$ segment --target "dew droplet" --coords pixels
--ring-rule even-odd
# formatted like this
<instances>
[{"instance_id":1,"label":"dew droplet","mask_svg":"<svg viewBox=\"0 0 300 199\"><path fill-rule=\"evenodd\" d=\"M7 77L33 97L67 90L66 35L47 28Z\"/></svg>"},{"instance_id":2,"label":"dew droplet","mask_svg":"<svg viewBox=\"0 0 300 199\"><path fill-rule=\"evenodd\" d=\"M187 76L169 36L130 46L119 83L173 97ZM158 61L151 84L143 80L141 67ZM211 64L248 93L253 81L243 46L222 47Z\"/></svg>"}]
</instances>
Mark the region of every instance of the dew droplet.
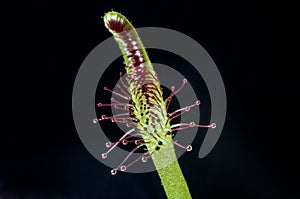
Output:
<instances>
[{"instance_id":1,"label":"dew droplet","mask_svg":"<svg viewBox=\"0 0 300 199\"><path fill-rule=\"evenodd\" d=\"M190 145L189 144L186 148L187 151L191 151L192 150L192 146Z\"/></svg>"},{"instance_id":2,"label":"dew droplet","mask_svg":"<svg viewBox=\"0 0 300 199\"><path fill-rule=\"evenodd\" d=\"M126 140L124 140L122 141L123 145L127 145L128 143L128 141Z\"/></svg>"},{"instance_id":3,"label":"dew droplet","mask_svg":"<svg viewBox=\"0 0 300 199\"><path fill-rule=\"evenodd\" d=\"M213 123L209 126L212 128L216 128L216 123Z\"/></svg>"},{"instance_id":4,"label":"dew droplet","mask_svg":"<svg viewBox=\"0 0 300 199\"><path fill-rule=\"evenodd\" d=\"M103 153L102 156L103 159L107 158L107 153Z\"/></svg>"},{"instance_id":5,"label":"dew droplet","mask_svg":"<svg viewBox=\"0 0 300 199\"><path fill-rule=\"evenodd\" d=\"M121 172L122 171L125 171L127 169L126 166L125 167L124 165L120 167Z\"/></svg>"},{"instance_id":6,"label":"dew droplet","mask_svg":"<svg viewBox=\"0 0 300 199\"><path fill-rule=\"evenodd\" d=\"M98 123L99 120L96 118L94 120L93 118L93 123Z\"/></svg>"},{"instance_id":7,"label":"dew droplet","mask_svg":"<svg viewBox=\"0 0 300 199\"><path fill-rule=\"evenodd\" d=\"M106 142L106 147L111 147L111 142Z\"/></svg>"},{"instance_id":8,"label":"dew droplet","mask_svg":"<svg viewBox=\"0 0 300 199\"><path fill-rule=\"evenodd\" d=\"M102 103L98 103L97 105L98 107L102 107Z\"/></svg>"},{"instance_id":9,"label":"dew droplet","mask_svg":"<svg viewBox=\"0 0 300 199\"><path fill-rule=\"evenodd\" d=\"M142 157L141 161L143 162L147 162L148 157L147 159L147 157Z\"/></svg>"},{"instance_id":10,"label":"dew droplet","mask_svg":"<svg viewBox=\"0 0 300 199\"><path fill-rule=\"evenodd\" d=\"M116 169L112 169L111 171L111 175L116 175L117 174L117 170Z\"/></svg>"},{"instance_id":11,"label":"dew droplet","mask_svg":"<svg viewBox=\"0 0 300 199\"><path fill-rule=\"evenodd\" d=\"M135 144L138 145L142 142L139 140L135 140Z\"/></svg>"},{"instance_id":12,"label":"dew droplet","mask_svg":"<svg viewBox=\"0 0 300 199\"><path fill-rule=\"evenodd\" d=\"M189 127L194 127L195 125L195 123L194 122L190 122Z\"/></svg>"}]
</instances>

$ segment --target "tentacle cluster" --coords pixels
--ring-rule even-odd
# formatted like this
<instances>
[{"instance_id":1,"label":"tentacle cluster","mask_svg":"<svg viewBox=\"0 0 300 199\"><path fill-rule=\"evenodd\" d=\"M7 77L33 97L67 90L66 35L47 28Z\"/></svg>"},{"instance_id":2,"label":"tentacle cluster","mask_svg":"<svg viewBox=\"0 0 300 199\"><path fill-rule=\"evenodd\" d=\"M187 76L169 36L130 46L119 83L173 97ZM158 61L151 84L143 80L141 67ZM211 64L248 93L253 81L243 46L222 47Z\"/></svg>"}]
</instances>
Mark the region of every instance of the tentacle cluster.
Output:
<instances>
[{"instance_id":1,"label":"tentacle cluster","mask_svg":"<svg viewBox=\"0 0 300 199\"><path fill-rule=\"evenodd\" d=\"M127 111L110 117L103 115L98 119L94 119L94 123L104 120L109 120L113 122L125 124L132 129L126 133L117 141L113 143L105 143L109 150L102 154L102 158L106 158L111 151L121 143L125 145L133 142L136 146L120 164L120 165L111 171L113 175L117 173L117 170L125 171L130 166L140 160L144 162L154 154L161 150L169 144L173 144L188 151L192 150L192 146L182 146L176 141L172 141L172 135L174 131L183 130L187 128L199 127L204 128L214 128L216 124L206 125L197 125L193 122L189 123L181 123L171 125L171 121L182 114L189 111L192 107L200 105L200 101L195 102L195 104L180 109L168 114L168 108L174 96L183 88L187 81L185 78L182 84L176 91L174 86L171 89L171 94L167 99L163 99L162 90L157 76L148 57L147 53L137 33L129 21L122 15L116 12L109 12L104 17L105 25L112 34L119 45L125 61L127 74L125 83L120 73L122 86L118 85L120 92L116 92L104 87L104 89L128 102L121 102L112 98L110 104L105 104L99 103L97 107L102 107L109 106L119 110ZM139 158L131 162L126 165L131 155L144 145L147 147L147 152L143 153Z\"/></svg>"}]
</instances>

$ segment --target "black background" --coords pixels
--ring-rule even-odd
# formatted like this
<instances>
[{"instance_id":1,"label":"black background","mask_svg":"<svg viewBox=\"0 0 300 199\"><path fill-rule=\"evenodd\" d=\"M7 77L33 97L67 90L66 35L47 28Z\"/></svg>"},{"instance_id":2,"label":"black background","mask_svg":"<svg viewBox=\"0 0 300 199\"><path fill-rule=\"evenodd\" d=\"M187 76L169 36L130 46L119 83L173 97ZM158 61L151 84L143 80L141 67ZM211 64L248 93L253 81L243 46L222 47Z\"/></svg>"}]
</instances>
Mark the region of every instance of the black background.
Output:
<instances>
[{"instance_id":1,"label":"black background","mask_svg":"<svg viewBox=\"0 0 300 199\"><path fill-rule=\"evenodd\" d=\"M297 108L291 104L299 100L298 87L299 81L289 67L281 65L281 5L271 1L202 1L197 4L190 1L90 1L64 2L40 1L12 2L8 5L4 5L3 22L4 33L2 45L4 48L1 66L1 93L0 158L0 198L20 197L115 198L166 198L156 173L137 174L121 173L115 176L110 176L110 168L103 165L90 155L81 142L74 126L72 115L72 89L76 74L82 62L91 50L111 35L104 27L101 17L110 10L120 11L132 21L135 27L144 27L153 26L174 29L190 36L202 45L215 61L224 80L228 102L228 114L222 135L211 153L205 159L198 159L197 153L204 135L199 135L195 145L196 150L181 157L179 161L194 198L295 198L299 197L296 180L299 173L296 161L297 140L293 138L297 131L297 119L289 114ZM153 53L155 61L160 62L159 58ZM168 63L166 58L162 58L161 62Z\"/></svg>"}]
</instances>

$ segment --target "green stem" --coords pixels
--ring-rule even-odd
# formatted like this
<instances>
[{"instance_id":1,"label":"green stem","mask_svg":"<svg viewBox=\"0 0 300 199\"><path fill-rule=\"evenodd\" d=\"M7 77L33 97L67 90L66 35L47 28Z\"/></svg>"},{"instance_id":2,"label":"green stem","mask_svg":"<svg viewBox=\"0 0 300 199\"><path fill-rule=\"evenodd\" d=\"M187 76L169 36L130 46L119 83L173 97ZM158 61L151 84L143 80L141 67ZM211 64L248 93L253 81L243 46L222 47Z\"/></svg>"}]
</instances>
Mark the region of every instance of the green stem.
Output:
<instances>
[{"instance_id":1,"label":"green stem","mask_svg":"<svg viewBox=\"0 0 300 199\"><path fill-rule=\"evenodd\" d=\"M157 169L160 178L168 199L190 199L191 197L187 184L183 175L180 167L178 163L173 144L170 144L170 145L157 153L154 153L152 157L154 163Z\"/></svg>"}]
</instances>

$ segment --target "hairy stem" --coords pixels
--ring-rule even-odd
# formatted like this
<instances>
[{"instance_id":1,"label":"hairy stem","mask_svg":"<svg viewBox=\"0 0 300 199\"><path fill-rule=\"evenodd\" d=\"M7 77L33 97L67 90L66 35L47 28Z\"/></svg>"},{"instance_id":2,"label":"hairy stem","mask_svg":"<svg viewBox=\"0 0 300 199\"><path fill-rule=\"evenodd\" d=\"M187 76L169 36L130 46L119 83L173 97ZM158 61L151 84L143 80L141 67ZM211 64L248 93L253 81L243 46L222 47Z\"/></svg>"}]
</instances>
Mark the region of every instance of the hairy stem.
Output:
<instances>
[{"instance_id":1,"label":"hairy stem","mask_svg":"<svg viewBox=\"0 0 300 199\"><path fill-rule=\"evenodd\" d=\"M190 199L191 197L187 184L183 175L180 167L178 163L174 148L174 145L168 145L167 147L162 150L158 153L154 153L152 157L153 161L155 165L158 170L157 170L168 199Z\"/></svg>"}]
</instances>

